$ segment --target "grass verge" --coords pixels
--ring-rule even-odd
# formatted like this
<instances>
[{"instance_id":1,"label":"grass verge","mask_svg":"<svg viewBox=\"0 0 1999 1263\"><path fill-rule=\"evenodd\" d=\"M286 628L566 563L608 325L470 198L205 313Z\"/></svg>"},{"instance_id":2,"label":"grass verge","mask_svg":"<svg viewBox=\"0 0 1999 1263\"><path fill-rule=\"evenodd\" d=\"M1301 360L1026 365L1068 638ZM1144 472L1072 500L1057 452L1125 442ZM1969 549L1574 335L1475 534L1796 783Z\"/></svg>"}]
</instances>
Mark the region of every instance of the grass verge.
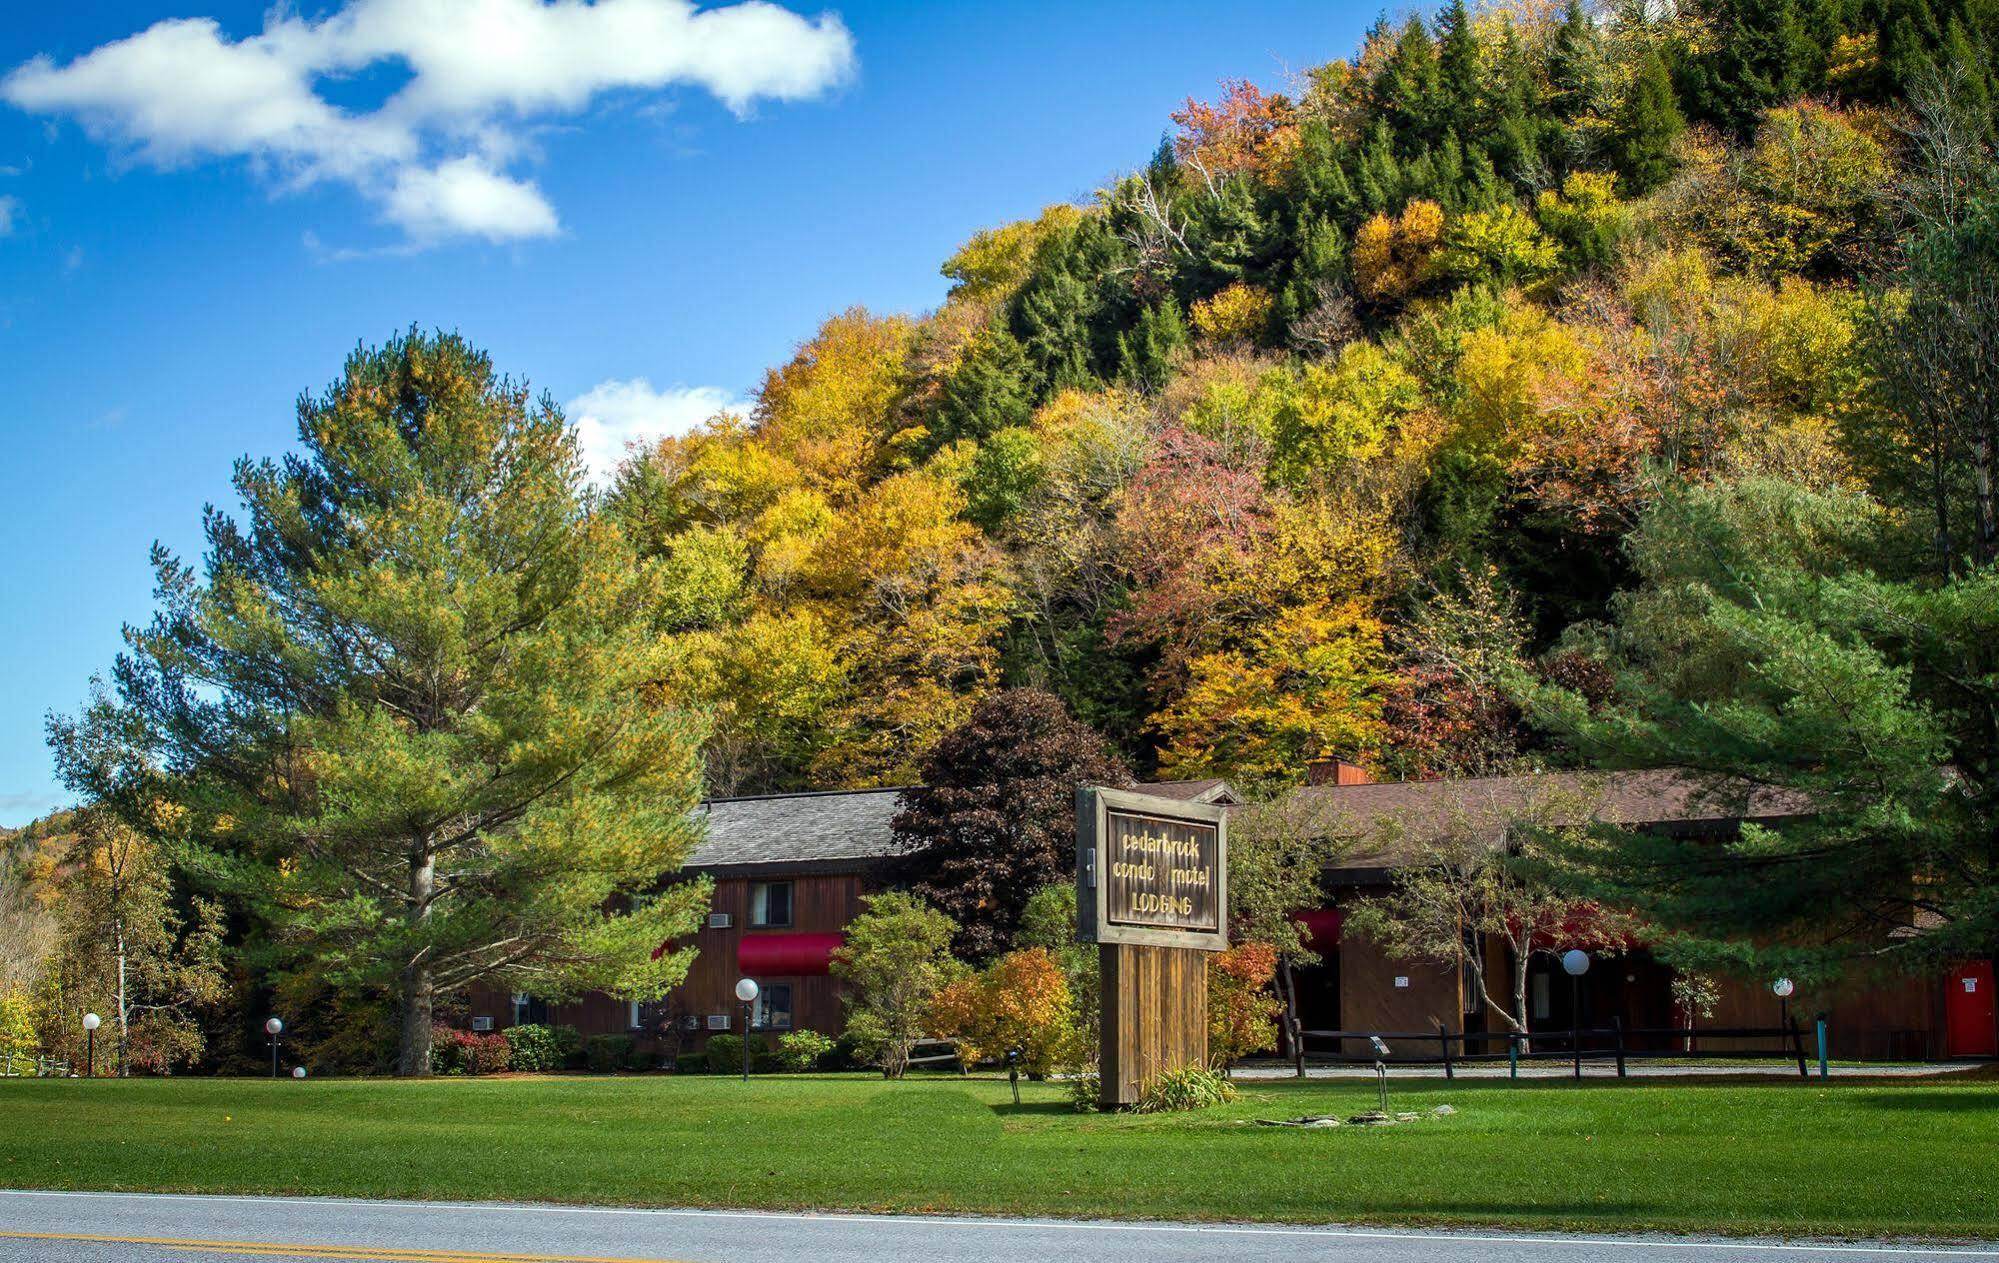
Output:
<instances>
[{"instance_id":1,"label":"grass verge","mask_svg":"<svg viewBox=\"0 0 1999 1263\"><path fill-rule=\"evenodd\" d=\"M659 1076L430 1081L0 1080L0 1187L59 1188L1215 1220L1379 1222L1584 1230L1999 1238L1999 1080L1983 1076L1923 1080L1394 1083L1397 1110L1453 1104L1456 1114L1385 1129L1300 1130L1251 1126L1244 1120L1371 1109L1372 1086L1337 1082L1249 1081L1238 1101L1196 1115L1074 1115L1049 1085L1025 1084L1019 1108L999 1079L918 1078L896 1084L861 1076L793 1076L758 1079Z\"/></svg>"}]
</instances>

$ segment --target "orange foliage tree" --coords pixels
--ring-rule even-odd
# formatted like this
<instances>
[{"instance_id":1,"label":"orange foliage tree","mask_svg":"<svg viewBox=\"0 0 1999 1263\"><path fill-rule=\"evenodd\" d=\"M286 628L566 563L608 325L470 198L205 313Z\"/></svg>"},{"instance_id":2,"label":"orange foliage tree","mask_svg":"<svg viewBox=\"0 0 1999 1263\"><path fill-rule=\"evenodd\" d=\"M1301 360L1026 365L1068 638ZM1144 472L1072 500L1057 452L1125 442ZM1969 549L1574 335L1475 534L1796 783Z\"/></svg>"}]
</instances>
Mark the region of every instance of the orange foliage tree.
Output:
<instances>
[{"instance_id":1,"label":"orange foliage tree","mask_svg":"<svg viewBox=\"0 0 1999 1263\"><path fill-rule=\"evenodd\" d=\"M1055 1064L1072 1021L1073 999L1062 967L1046 948L1015 950L996 959L983 973L960 978L939 991L932 1008L933 1035L955 1041L961 1063L968 1067L977 1062L1002 1057L1010 1049L1020 1049L1022 1070L1035 1077L1045 1076Z\"/></svg>"},{"instance_id":2,"label":"orange foliage tree","mask_svg":"<svg viewBox=\"0 0 1999 1263\"><path fill-rule=\"evenodd\" d=\"M1209 1060L1212 1067L1225 1070L1247 1055L1274 1047L1277 1036L1276 1019L1281 1006L1272 989L1277 963L1277 951L1272 945L1250 941L1208 956L1208 987Z\"/></svg>"}]
</instances>

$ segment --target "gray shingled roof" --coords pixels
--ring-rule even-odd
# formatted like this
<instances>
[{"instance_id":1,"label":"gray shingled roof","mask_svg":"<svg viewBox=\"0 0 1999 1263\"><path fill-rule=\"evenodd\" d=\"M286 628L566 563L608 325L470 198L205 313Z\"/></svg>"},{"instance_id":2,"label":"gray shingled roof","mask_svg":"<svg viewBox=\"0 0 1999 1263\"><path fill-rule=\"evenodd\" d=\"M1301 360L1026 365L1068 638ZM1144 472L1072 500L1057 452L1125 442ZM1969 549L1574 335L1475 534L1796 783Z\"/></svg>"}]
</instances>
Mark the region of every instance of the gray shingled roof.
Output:
<instances>
[{"instance_id":1,"label":"gray shingled roof","mask_svg":"<svg viewBox=\"0 0 1999 1263\"><path fill-rule=\"evenodd\" d=\"M1231 807L1231 817L1254 811L1282 810L1294 826L1359 840L1338 867L1352 869L1392 868L1412 861L1423 843L1453 829L1468 832L1495 848L1504 845L1515 821L1523 816L1544 816L1550 824L1579 823L1577 816L1630 827L1667 827L1683 830L1727 829L1744 820L1770 820L1809 814L1809 805L1801 793L1728 778L1703 776L1672 768L1594 773L1565 772L1451 781L1395 782L1300 788L1275 807Z\"/></svg>"},{"instance_id":2,"label":"gray shingled roof","mask_svg":"<svg viewBox=\"0 0 1999 1263\"><path fill-rule=\"evenodd\" d=\"M1239 801L1228 782L1220 778L1205 778L1192 780L1141 782L1132 787L1138 792L1158 797L1182 801L1202 803L1234 803Z\"/></svg>"},{"instance_id":3,"label":"gray shingled roof","mask_svg":"<svg viewBox=\"0 0 1999 1263\"><path fill-rule=\"evenodd\" d=\"M890 823L899 809L900 787L853 791L812 792L714 800L706 804L706 836L687 861L687 867L699 869L728 865L781 864L881 859L895 853Z\"/></svg>"},{"instance_id":4,"label":"gray shingled roof","mask_svg":"<svg viewBox=\"0 0 1999 1263\"><path fill-rule=\"evenodd\" d=\"M809 792L711 800L706 803L706 836L685 863L689 869L773 865L843 865L884 859L899 853L892 836L892 821L899 809L903 787L864 790ZM1147 783L1136 787L1143 792L1189 801L1212 802L1228 792L1226 781L1210 780Z\"/></svg>"},{"instance_id":5,"label":"gray shingled roof","mask_svg":"<svg viewBox=\"0 0 1999 1263\"><path fill-rule=\"evenodd\" d=\"M1807 813L1807 803L1795 792L1661 769L1594 774L1566 773L1453 781L1403 782L1301 788L1285 798L1282 809L1316 830L1365 838L1342 862L1341 868L1391 868L1411 859L1420 843L1449 827L1473 829L1494 846L1502 845L1513 819L1541 799L1557 800L1556 816L1579 809L1603 821L1635 826L1726 827L1742 819L1770 819ZM777 865L855 867L897 855L892 829L903 788L814 792L712 800L706 804L707 835L686 863L691 869ZM1188 801L1228 801L1226 781L1198 781L1140 783L1138 791ZM1230 805L1231 815L1273 809Z\"/></svg>"}]
</instances>

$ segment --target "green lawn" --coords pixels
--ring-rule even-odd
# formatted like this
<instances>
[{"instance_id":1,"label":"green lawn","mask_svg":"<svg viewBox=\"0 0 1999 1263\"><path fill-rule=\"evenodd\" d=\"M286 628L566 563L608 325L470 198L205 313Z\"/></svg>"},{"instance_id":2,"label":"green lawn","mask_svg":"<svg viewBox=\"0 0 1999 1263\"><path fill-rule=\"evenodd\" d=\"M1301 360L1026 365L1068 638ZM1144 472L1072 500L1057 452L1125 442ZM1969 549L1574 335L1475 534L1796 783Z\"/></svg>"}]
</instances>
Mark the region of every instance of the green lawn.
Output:
<instances>
[{"instance_id":1,"label":"green lawn","mask_svg":"<svg viewBox=\"0 0 1999 1263\"><path fill-rule=\"evenodd\" d=\"M935 1077L892 1083L861 1076L726 1078L660 1077L425 1081L0 1080L0 1186L301 1194L1202 1219L1353 1221L1577 1228L1999 1238L1999 1079L1686 1081L1394 1084L1397 1109L1452 1103L1457 1114L1384 1129L1300 1130L1254 1127L1239 1120L1370 1108L1373 1088L1363 1083L1253 1083L1236 1105L1200 1114L1158 1117L1074 1115L1051 1086L1023 1084L1025 1105L1014 1108L1003 1080Z\"/></svg>"}]
</instances>

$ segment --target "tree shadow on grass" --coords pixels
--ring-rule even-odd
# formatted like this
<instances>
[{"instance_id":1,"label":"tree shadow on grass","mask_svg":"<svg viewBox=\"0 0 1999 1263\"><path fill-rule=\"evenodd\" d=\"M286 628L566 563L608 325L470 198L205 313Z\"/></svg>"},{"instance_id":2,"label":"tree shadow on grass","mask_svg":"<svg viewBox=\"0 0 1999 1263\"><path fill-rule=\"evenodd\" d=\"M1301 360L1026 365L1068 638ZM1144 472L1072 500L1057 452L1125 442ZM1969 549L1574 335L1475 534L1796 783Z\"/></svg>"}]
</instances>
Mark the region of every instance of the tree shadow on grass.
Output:
<instances>
[{"instance_id":1,"label":"tree shadow on grass","mask_svg":"<svg viewBox=\"0 0 1999 1263\"><path fill-rule=\"evenodd\" d=\"M1986 1113L1999 1112L1999 1090L1973 1091L1942 1089L1903 1089L1887 1094L1858 1096L1853 1103L1872 1109L1894 1111L1957 1113Z\"/></svg>"},{"instance_id":2,"label":"tree shadow on grass","mask_svg":"<svg viewBox=\"0 0 1999 1263\"><path fill-rule=\"evenodd\" d=\"M1009 1101L989 1103L988 1108L1002 1117L1040 1115L1078 1115L1074 1106L1065 1102L1026 1102L1016 1105Z\"/></svg>"}]
</instances>

